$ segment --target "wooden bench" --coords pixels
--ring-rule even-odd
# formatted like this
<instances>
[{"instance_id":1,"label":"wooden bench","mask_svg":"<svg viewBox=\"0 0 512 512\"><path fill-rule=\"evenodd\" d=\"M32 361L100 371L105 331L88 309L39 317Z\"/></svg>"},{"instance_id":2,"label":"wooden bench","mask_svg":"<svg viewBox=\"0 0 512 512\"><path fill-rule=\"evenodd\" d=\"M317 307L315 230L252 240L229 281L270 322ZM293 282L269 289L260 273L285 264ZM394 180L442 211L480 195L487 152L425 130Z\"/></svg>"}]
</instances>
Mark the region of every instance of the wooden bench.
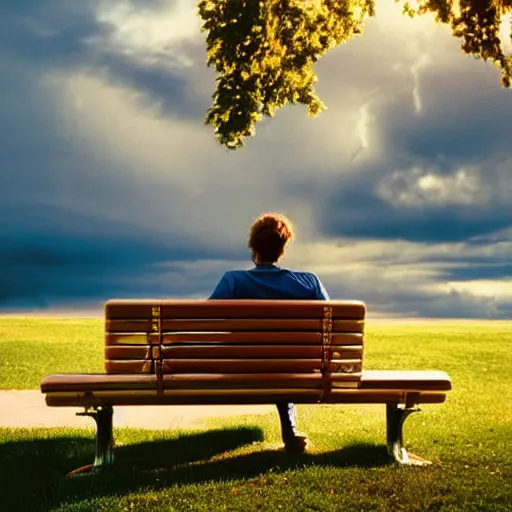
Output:
<instances>
[{"instance_id":1,"label":"wooden bench","mask_svg":"<svg viewBox=\"0 0 512 512\"><path fill-rule=\"evenodd\" d=\"M345 404L386 404L388 451L399 464L423 464L429 462L409 455L403 445L402 429L405 419L422 403L443 403L451 386L450 376L440 371L383 371L363 370L363 336L366 307L361 301L211 300L110 300L105 305L106 334L105 339L106 374L52 375L43 379L40 386L49 407L84 407L86 411L76 414L92 416L97 423L95 460L91 468L99 468L113 463L113 406L129 405L217 404L272 404L277 402Z\"/></svg>"}]
</instances>

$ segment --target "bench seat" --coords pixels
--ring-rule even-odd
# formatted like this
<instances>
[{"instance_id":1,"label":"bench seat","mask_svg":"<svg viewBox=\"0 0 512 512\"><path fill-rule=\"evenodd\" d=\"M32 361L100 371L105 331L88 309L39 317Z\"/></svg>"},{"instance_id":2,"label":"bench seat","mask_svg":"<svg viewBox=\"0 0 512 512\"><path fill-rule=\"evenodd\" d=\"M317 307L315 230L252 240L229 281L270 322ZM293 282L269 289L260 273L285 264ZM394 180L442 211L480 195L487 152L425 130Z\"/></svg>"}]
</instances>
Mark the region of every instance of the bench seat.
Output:
<instances>
[{"instance_id":1,"label":"bench seat","mask_svg":"<svg viewBox=\"0 0 512 512\"><path fill-rule=\"evenodd\" d=\"M158 385L156 376L140 374L131 375L109 374L67 375L53 375L45 378L41 383L41 390L45 394L47 405L56 407L113 405L219 404L252 404L273 403L277 401L293 401L297 403L365 403L369 404L404 403L441 403L445 401L447 391L451 390L451 380L445 372L437 371L375 371L367 370L362 373L360 386L354 389L334 388L322 397L322 379L320 375L296 375L296 383L302 387L293 387L293 376L285 374L235 374L221 375L217 374L165 375L162 386Z\"/></svg>"}]
</instances>

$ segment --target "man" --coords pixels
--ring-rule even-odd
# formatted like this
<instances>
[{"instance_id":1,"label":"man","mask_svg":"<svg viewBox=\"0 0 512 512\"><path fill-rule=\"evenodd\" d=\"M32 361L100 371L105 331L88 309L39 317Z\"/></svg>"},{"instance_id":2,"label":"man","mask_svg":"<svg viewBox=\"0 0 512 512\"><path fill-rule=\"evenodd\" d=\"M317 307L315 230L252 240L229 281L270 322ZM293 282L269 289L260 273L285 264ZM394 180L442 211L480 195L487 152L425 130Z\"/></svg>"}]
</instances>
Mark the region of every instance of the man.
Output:
<instances>
[{"instance_id":1,"label":"man","mask_svg":"<svg viewBox=\"0 0 512 512\"><path fill-rule=\"evenodd\" d=\"M251 226L248 244L255 267L250 270L229 271L224 274L210 298L211 299L282 299L329 300L329 297L319 278L314 273L294 271L277 266L286 248L293 239L294 234L291 222L284 215L273 213L266 213L257 218ZM293 452L305 452L307 437L297 431L296 423L295 408L293 403L277 403L277 407L281 423L281 432L286 451Z\"/></svg>"}]
</instances>

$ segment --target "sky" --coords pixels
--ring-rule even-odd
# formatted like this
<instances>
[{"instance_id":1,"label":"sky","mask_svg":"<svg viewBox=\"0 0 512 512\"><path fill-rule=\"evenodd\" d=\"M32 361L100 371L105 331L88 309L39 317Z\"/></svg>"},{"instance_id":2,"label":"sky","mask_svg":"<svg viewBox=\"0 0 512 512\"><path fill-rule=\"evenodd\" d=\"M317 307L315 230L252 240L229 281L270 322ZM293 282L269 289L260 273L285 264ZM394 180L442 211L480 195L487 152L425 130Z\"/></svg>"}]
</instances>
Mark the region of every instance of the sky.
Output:
<instances>
[{"instance_id":1,"label":"sky","mask_svg":"<svg viewBox=\"0 0 512 512\"><path fill-rule=\"evenodd\" d=\"M364 35L330 52L316 65L318 94L329 109L313 120L307 117L305 106L288 106L256 126L257 134L235 153L220 146L204 120L215 85L215 71L206 67L205 38L194 0L92 0L85 2L23 0L0 6L0 312L100 310L108 298L208 297L225 270L252 268L246 240L251 221L265 211L281 211L293 221L297 235L281 266L318 273L332 299L363 299L370 314L384 317L512 318L512 153L511 149L512 91L501 88L499 71L492 65L463 54L448 28L436 25L430 16L410 20L393 1L377 0L377 17L368 21Z\"/></svg>"}]
</instances>

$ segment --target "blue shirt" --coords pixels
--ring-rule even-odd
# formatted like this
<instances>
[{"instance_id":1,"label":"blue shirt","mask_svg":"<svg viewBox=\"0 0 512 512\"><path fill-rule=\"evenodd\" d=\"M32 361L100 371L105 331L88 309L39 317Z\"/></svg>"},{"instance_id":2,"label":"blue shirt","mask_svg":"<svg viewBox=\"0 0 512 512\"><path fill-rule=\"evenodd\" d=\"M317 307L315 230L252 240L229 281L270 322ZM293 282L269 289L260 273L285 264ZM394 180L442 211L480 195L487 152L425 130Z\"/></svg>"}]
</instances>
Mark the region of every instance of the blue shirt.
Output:
<instances>
[{"instance_id":1,"label":"blue shirt","mask_svg":"<svg viewBox=\"0 0 512 512\"><path fill-rule=\"evenodd\" d=\"M229 271L224 274L214 291L209 299L278 299L329 300L328 294L320 280L314 273L294 271L281 268L275 265L260 264L250 270L243 270Z\"/></svg>"}]
</instances>

